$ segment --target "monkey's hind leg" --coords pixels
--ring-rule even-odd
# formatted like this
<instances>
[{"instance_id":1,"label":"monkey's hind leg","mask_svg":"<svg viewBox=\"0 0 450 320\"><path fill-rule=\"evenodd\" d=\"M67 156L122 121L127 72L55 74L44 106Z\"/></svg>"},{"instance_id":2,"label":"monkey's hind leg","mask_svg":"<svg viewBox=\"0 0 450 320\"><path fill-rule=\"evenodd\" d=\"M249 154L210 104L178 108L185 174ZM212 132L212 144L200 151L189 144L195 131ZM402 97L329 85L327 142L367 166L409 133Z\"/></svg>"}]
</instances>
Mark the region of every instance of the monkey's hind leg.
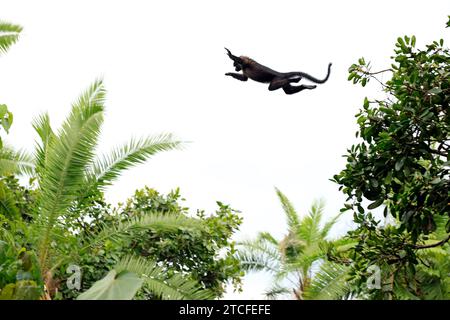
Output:
<instances>
[{"instance_id":1,"label":"monkey's hind leg","mask_svg":"<svg viewBox=\"0 0 450 320\"><path fill-rule=\"evenodd\" d=\"M284 87L284 86L289 85L289 80L285 78L277 77L270 82L270 84L267 90L272 91L277 90Z\"/></svg>"},{"instance_id":2,"label":"monkey's hind leg","mask_svg":"<svg viewBox=\"0 0 450 320\"><path fill-rule=\"evenodd\" d=\"M286 94L294 94L306 89L311 89L309 90L316 88L316 85L306 85L292 86L291 84L287 84L283 86L283 89Z\"/></svg>"},{"instance_id":3,"label":"monkey's hind leg","mask_svg":"<svg viewBox=\"0 0 450 320\"><path fill-rule=\"evenodd\" d=\"M243 81L247 81L248 79L248 77L243 74L235 73L227 73L224 75L229 76L230 76L238 80Z\"/></svg>"}]
</instances>

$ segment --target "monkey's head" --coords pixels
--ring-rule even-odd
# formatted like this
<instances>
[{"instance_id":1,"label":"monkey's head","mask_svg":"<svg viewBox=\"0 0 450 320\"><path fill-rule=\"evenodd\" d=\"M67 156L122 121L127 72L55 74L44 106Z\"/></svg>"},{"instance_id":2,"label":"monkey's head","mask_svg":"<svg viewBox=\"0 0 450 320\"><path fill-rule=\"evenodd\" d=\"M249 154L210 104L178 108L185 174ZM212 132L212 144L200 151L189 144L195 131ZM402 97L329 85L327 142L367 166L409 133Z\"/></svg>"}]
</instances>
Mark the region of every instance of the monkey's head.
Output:
<instances>
[{"instance_id":1,"label":"monkey's head","mask_svg":"<svg viewBox=\"0 0 450 320\"><path fill-rule=\"evenodd\" d=\"M246 56L241 56L238 58L239 60L234 62L234 66L236 71L239 71L248 66L251 65L253 60Z\"/></svg>"}]
</instances>

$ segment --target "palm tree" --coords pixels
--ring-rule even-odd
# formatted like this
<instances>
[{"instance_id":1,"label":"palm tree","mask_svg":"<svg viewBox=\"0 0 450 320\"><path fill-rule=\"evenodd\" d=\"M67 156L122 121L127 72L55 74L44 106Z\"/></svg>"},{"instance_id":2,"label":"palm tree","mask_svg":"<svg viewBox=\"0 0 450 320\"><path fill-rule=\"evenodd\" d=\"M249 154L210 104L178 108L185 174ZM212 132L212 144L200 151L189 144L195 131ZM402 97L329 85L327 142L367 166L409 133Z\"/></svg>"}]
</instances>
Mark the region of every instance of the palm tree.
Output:
<instances>
[{"instance_id":1,"label":"palm tree","mask_svg":"<svg viewBox=\"0 0 450 320\"><path fill-rule=\"evenodd\" d=\"M83 243L81 247L75 232L71 228L71 220L85 218L76 216L80 212L75 209L81 205L90 205L92 195L102 191L116 180L122 172L148 159L156 153L177 148L182 144L169 134L165 134L137 139L132 139L127 143L115 148L108 154L99 156L95 154L103 121L105 92L101 79L87 89L73 105L70 114L57 132L53 131L48 114L43 114L34 120L33 125L40 138L37 144L32 158L22 152L3 150L0 154L0 168L4 159L4 170L14 173L27 172L36 177L38 198L27 233L36 252L36 256L46 292L43 298L51 298L51 289L54 285L53 273L56 268L76 258L81 253L107 240L127 236L129 231L137 228L163 230L173 230L181 227L190 229L201 228L199 221L185 217L152 213L111 226L106 224ZM180 275L168 278L156 263L133 257L125 257L112 272L118 273L112 279L126 285L126 287L133 286L133 279L151 277L152 281L142 281L160 296L172 296L176 298L210 297L207 291L202 291L198 285Z\"/></svg>"},{"instance_id":2,"label":"palm tree","mask_svg":"<svg viewBox=\"0 0 450 320\"><path fill-rule=\"evenodd\" d=\"M331 229L338 219L340 214L322 225L322 221L324 205L322 201L314 202L308 215L300 218L291 202L280 190L276 189L276 193L282 205L288 227L286 236L282 240L278 240L269 233L265 232L259 234L256 239L239 243L243 249L238 251L238 255L244 268L248 271L266 271L274 275L274 285L265 293L268 298L273 298L292 293L297 300L310 299L335 299L344 297L346 293L345 279L346 267L326 260L326 252L325 248L328 242L327 238Z\"/></svg>"}]
</instances>

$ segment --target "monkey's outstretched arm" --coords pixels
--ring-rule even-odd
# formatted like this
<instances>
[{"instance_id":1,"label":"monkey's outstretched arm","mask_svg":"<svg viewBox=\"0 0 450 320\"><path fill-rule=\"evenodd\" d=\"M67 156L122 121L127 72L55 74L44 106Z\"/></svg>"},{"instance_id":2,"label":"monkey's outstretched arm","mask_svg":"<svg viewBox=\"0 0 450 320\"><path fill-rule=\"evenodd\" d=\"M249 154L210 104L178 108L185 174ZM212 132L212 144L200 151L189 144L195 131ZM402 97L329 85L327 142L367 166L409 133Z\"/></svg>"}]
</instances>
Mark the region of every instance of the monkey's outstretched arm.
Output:
<instances>
[{"instance_id":1,"label":"monkey's outstretched arm","mask_svg":"<svg viewBox=\"0 0 450 320\"><path fill-rule=\"evenodd\" d=\"M247 81L248 79L248 77L243 74L235 73L227 73L224 75L229 76L230 76L238 80L243 81Z\"/></svg>"}]
</instances>

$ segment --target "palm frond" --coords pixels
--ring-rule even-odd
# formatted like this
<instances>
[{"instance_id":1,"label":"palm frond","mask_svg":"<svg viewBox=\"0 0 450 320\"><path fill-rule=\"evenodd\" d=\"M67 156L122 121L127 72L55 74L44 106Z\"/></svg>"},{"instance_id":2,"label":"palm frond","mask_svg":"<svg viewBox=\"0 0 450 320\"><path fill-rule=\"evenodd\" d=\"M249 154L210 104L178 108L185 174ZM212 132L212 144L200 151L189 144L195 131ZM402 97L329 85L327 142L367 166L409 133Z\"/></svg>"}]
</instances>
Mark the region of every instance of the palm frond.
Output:
<instances>
[{"instance_id":1,"label":"palm frond","mask_svg":"<svg viewBox=\"0 0 450 320\"><path fill-rule=\"evenodd\" d=\"M121 222L115 225L107 225L105 224L101 225L101 229L97 234L90 236L87 245L80 250L82 251L86 250L107 240L117 240L127 235L130 231L137 230L147 230L168 231L172 231L181 229L185 230L186 229L192 232L199 231L204 227L200 220L186 217L182 215L163 214L155 212L148 212L144 214Z\"/></svg>"},{"instance_id":2,"label":"palm frond","mask_svg":"<svg viewBox=\"0 0 450 320\"><path fill-rule=\"evenodd\" d=\"M17 207L16 202L11 192L6 186L3 181L0 181L0 217L3 216L9 218L9 219L17 217L19 214L19 210ZM4 229L5 228L0 228L0 229Z\"/></svg>"},{"instance_id":3,"label":"palm frond","mask_svg":"<svg viewBox=\"0 0 450 320\"><path fill-rule=\"evenodd\" d=\"M6 244L11 247L16 249L18 250L21 248L16 248L17 244L16 238L13 232L5 228L0 228L0 252L5 249L4 248L3 246Z\"/></svg>"},{"instance_id":4,"label":"palm frond","mask_svg":"<svg viewBox=\"0 0 450 320\"><path fill-rule=\"evenodd\" d=\"M156 153L169 150L176 148L180 145L179 141L173 139L172 134L162 134L156 136L138 139L133 139L120 147L114 149L109 153L95 160L93 166L88 171L86 179L87 190L97 187L101 188L109 185L120 176L121 172L144 162Z\"/></svg>"},{"instance_id":5,"label":"palm frond","mask_svg":"<svg viewBox=\"0 0 450 320\"><path fill-rule=\"evenodd\" d=\"M449 221L450 217L447 215L436 215L433 217L436 224L436 230L431 234L435 235L436 240L437 239L441 239L445 238L448 234L447 229L446 231L446 226Z\"/></svg>"},{"instance_id":6,"label":"palm frond","mask_svg":"<svg viewBox=\"0 0 450 320\"><path fill-rule=\"evenodd\" d=\"M279 270L279 266L278 262L264 255L261 255L251 251L239 251L236 255L240 262L242 268L246 271L266 271L276 274Z\"/></svg>"},{"instance_id":7,"label":"palm frond","mask_svg":"<svg viewBox=\"0 0 450 320\"><path fill-rule=\"evenodd\" d=\"M326 255L322 252L317 250L308 254L302 254L297 256L295 260L284 263L277 276L277 278L281 279L291 272L300 271L305 274L309 271L314 263Z\"/></svg>"},{"instance_id":8,"label":"palm frond","mask_svg":"<svg viewBox=\"0 0 450 320\"><path fill-rule=\"evenodd\" d=\"M321 234L321 228L320 224L323 216L324 202L319 200L314 202L308 215L301 220L298 229L297 228L298 235L301 239L305 241L309 244L317 244L321 239L322 241Z\"/></svg>"},{"instance_id":9,"label":"palm frond","mask_svg":"<svg viewBox=\"0 0 450 320\"><path fill-rule=\"evenodd\" d=\"M281 204L286 217L287 223L290 230L295 231L298 227L300 223L298 215L294 207L290 201L279 189L275 188L276 192Z\"/></svg>"},{"instance_id":10,"label":"palm frond","mask_svg":"<svg viewBox=\"0 0 450 320\"><path fill-rule=\"evenodd\" d=\"M260 241L268 241L268 242L273 244L274 245L278 245L278 240L273 237L269 232L260 232L257 237L257 240Z\"/></svg>"},{"instance_id":11,"label":"palm frond","mask_svg":"<svg viewBox=\"0 0 450 320\"><path fill-rule=\"evenodd\" d=\"M33 119L32 125L35 130L38 134L41 140L36 142L35 152L36 166L36 170L41 179L44 170L46 166L46 161L48 157L48 152L50 149L50 147L55 140L56 136L51 127L50 122L50 118L48 113L44 113Z\"/></svg>"},{"instance_id":12,"label":"palm frond","mask_svg":"<svg viewBox=\"0 0 450 320\"><path fill-rule=\"evenodd\" d=\"M17 41L22 30L22 27L18 25L12 24L4 21L0 21L0 54L5 53L6 53L10 46L14 44Z\"/></svg>"},{"instance_id":13,"label":"palm frond","mask_svg":"<svg viewBox=\"0 0 450 320\"><path fill-rule=\"evenodd\" d=\"M321 265L319 271L314 276L311 282L307 287L304 293L304 298L312 300L328 300L341 299L347 295L349 291L349 287L347 285L347 277L349 269L348 267L328 261L324 261Z\"/></svg>"},{"instance_id":14,"label":"palm frond","mask_svg":"<svg viewBox=\"0 0 450 320\"><path fill-rule=\"evenodd\" d=\"M132 272L124 271L119 273L113 269L103 278L95 282L89 289L78 296L76 300L132 300L136 294L142 287L144 280L136 274Z\"/></svg>"},{"instance_id":15,"label":"palm frond","mask_svg":"<svg viewBox=\"0 0 450 320\"><path fill-rule=\"evenodd\" d=\"M237 243L241 247L237 253L237 257L241 263L241 265L245 270L250 271L258 271L263 270L275 273L280 269L281 256L277 246L267 241L261 240L254 240L252 241L244 241Z\"/></svg>"},{"instance_id":16,"label":"palm frond","mask_svg":"<svg viewBox=\"0 0 450 320\"><path fill-rule=\"evenodd\" d=\"M208 290L203 289L198 282L187 278L179 273L172 276L167 276L167 272L164 268L159 266L156 262L145 259L141 257L127 256L121 260L115 268L118 273L125 271L133 272L144 279L145 284L150 291L163 299L180 300L198 300L211 299L215 296Z\"/></svg>"},{"instance_id":17,"label":"palm frond","mask_svg":"<svg viewBox=\"0 0 450 320\"><path fill-rule=\"evenodd\" d=\"M32 156L28 152L24 150L16 150L8 145L4 145L3 148L0 148L0 175L3 176L11 174L20 175L25 174L32 175L34 171L34 160Z\"/></svg>"},{"instance_id":18,"label":"palm frond","mask_svg":"<svg viewBox=\"0 0 450 320\"><path fill-rule=\"evenodd\" d=\"M338 214L326 222L322 228L320 233L320 237L323 239L327 238L328 235L333 226L335 225L341 216L342 216L343 212Z\"/></svg>"},{"instance_id":19,"label":"palm frond","mask_svg":"<svg viewBox=\"0 0 450 320\"><path fill-rule=\"evenodd\" d=\"M267 299L274 300L278 298L280 296L292 293L292 289L288 288L277 283L263 293L267 297Z\"/></svg>"},{"instance_id":20,"label":"palm frond","mask_svg":"<svg viewBox=\"0 0 450 320\"><path fill-rule=\"evenodd\" d=\"M63 124L54 142L49 147L45 168L40 183L40 215L36 218L37 225L44 226L38 249L41 266L45 266L50 238L51 231L58 218L69 206L76 197L83 182L85 169L92 160L103 120L103 113L104 89L101 81L96 81L78 100L73 106L70 114Z\"/></svg>"},{"instance_id":21,"label":"palm frond","mask_svg":"<svg viewBox=\"0 0 450 320\"><path fill-rule=\"evenodd\" d=\"M90 107L96 109L100 109L103 111L105 99L106 91L103 85L103 79L97 79L91 86L83 92L72 106L73 109L86 109L86 107Z\"/></svg>"},{"instance_id":22,"label":"palm frond","mask_svg":"<svg viewBox=\"0 0 450 320\"><path fill-rule=\"evenodd\" d=\"M421 299L408 289L408 285L404 283L401 281L394 281L392 290L395 295L395 300L419 300ZM427 288L427 293L431 292L428 290L432 290L437 288ZM423 284L422 287L423 289Z\"/></svg>"}]
</instances>

